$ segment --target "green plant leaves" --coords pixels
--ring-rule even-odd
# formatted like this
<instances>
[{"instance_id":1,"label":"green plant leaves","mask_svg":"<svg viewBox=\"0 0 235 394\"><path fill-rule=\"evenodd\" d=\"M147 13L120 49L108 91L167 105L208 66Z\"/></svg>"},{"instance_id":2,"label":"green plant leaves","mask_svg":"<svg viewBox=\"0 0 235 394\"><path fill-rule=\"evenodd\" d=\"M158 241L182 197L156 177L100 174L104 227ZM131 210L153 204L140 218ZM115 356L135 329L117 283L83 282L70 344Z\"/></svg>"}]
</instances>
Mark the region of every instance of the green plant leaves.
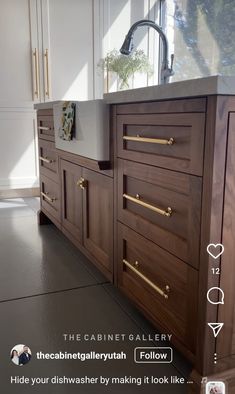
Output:
<instances>
[{"instance_id":1,"label":"green plant leaves","mask_svg":"<svg viewBox=\"0 0 235 394\"><path fill-rule=\"evenodd\" d=\"M120 85L120 89L129 88L128 80L137 72L140 73L148 73L148 75L153 75L153 68L149 61L148 57L145 55L143 50L135 50L128 56L120 54L118 50L115 49L107 53L106 57L98 63L98 67L104 70L114 72L117 74L121 82Z\"/></svg>"}]
</instances>

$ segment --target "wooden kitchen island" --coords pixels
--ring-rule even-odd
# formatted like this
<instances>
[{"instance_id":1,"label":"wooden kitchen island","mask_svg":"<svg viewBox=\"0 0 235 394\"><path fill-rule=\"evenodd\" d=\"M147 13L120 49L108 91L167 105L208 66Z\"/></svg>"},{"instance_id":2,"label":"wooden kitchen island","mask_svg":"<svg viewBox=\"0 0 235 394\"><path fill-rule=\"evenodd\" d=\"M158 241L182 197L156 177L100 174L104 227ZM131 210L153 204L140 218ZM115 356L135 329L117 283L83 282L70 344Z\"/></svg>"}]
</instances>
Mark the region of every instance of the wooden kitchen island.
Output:
<instances>
[{"instance_id":1,"label":"wooden kitchen island","mask_svg":"<svg viewBox=\"0 0 235 394\"><path fill-rule=\"evenodd\" d=\"M194 366L190 377L194 383L189 384L189 393L204 393L206 380L221 380L226 383L229 394L235 394L235 212L233 207L235 195L235 79L227 77L212 77L202 79L108 94L103 98L110 106L110 163L101 168L100 163L55 148L52 103L35 105L38 120L41 199L40 224L51 221L128 297L161 332L173 334L172 343ZM223 243L224 253L215 259L207 251L207 245ZM216 338L208 323L225 323ZM224 292L224 304L217 304L219 293L220 289ZM206 298L209 289L213 291L213 303Z\"/></svg>"}]
</instances>

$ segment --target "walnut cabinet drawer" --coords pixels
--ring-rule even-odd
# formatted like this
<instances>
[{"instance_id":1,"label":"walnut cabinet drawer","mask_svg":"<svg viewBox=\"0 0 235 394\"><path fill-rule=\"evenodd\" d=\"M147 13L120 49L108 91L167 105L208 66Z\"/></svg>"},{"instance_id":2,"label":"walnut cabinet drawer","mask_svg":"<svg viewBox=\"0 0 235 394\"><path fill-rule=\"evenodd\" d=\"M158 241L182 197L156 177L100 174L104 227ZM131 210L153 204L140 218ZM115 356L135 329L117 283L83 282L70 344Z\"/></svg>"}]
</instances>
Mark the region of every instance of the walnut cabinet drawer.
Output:
<instances>
[{"instance_id":1,"label":"walnut cabinet drawer","mask_svg":"<svg viewBox=\"0 0 235 394\"><path fill-rule=\"evenodd\" d=\"M54 142L46 141L39 139L39 156L40 174L44 175L53 180L58 183L58 157L55 146Z\"/></svg>"},{"instance_id":2,"label":"walnut cabinet drawer","mask_svg":"<svg viewBox=\"0 0 235 394\"><path fill-rule=\"evenodd\" d=\"M54 129L54 125L53 116L51 115L38 115L37 120L38 126L38 137L49 141L55 141Z\"/></svg>"},{"instance_id":3,"label":"walnut cabinet drawer","mask_svg":"<svg viewBox=\"0 0 235 394\"><path fill-rule=\"evenodd\" d=\"M178 171L202 176L203 164L204 131L205 123L205 113L174 113L172 114L143 114L117 115L117 153L118 157L135 161Z\"/></svg>"},{"instance_id":4,"label":"walnut cabinet drawer","mask_svg":"<svg viewBox=\"0 0 235 394\"><path fill-rule=\"evenodd\" d=\"M191 353L191 359L195 353L196 339L197 304L198 272L194 269L160 248L156 245L125 226L118 224L118 287L127 294L158 327L164 332L169 332L173 334L175 340L182 345Z\"/></svg>"},{"instance_id":5,"label":"walnut cabinet drawer","mask_svg":"<svg viewBox=\"0 0 235 394\"><path fill-rule=\"evenodd\" d=\"M118 164L118 220L157 244L158 245L198 269L199 257L200 222L201 210L201 191L202 187L201 178L189 175L119 159Z\"/></svg>"},{"instance_id":6,"label":"walnut cabinet drawer","mask_svg":"<svg viewBox=\"0 0 235 394\"><path fill-rule=\"evenodd\" d=\"M42 206L47 211L59 222L60 222L60 196L59 185L55 182L48 178L42 175L40 177L41 204Z\"/></svg>"}]
</instances>

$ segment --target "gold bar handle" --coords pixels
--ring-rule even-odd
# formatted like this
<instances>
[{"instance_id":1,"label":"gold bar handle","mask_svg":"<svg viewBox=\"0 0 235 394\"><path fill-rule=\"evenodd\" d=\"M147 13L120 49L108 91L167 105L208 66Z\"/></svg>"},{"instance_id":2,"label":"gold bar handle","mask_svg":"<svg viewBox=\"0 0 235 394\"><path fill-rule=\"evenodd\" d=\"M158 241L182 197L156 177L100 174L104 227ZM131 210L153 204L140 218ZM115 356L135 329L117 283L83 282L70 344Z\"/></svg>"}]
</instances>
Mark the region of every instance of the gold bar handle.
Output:
<instances>
[{"instance_id":1,"label":"gold bar handle","mask_svg":"<svg viewBox=\"0 0 235 394\"><path fill-rule=\"evenodd\" d=\"M48 97L46 98L50 98L50 94L49 79L49 58L48 49L46 49L44 54L45 62L45 76L44 74L45 82L45 95Z\"/></svg>"},{"instance_id":2,"label":"gold bar handle","mask_svg":"<svg viewBox=\"0 0 235 394\"><path fill-rule=\"evenodd\" d=\"M127 260L123 259L123 263L139 277L153 289L159 294L166 299L170 298L169 297L168 293L170 292L170 287L167 285L165 286L166 292L156 285L144 275L140 272L130 263ZM139 267L139 264L136 260L135 265L135 266Z\"/></svg>"},{"instance_id":3,"label":"gold bar handle","mask_svg":"<svg viewBox=\"0 0 235 394\"><path fill-rule=\"evenodd\" d=\"M43 197L48 201L52 203L57 199L54 197L52 197L52 198L48 196L48 193L41 192L42 197Z\"/></svg>"},{"instance_id":4,"label":"gold bar handle","mask_svg":"<svg viewBox=\"0 0 235 394\"><path fill-rule=\"evenodd\" d=\"M38 52L36 47L33 52L34 66L35 83L34 90L34 97L38 99L39 99L39 76L38 59Z\"/></svg>"},{"instance_id":5,"label":"gold bar handle","mask_svg":"<svg viewBox=\"0 0 235 394\"><path fill-rule=\"evenodd\" d=\"M77 183L77 187L78 185L83 191L87 185L87 182L82 176Z\"/></svg>"},{"instance_id":6,"label":"gold bar handle","mask_svg":"<svg viewBox=\"0 0 235 394\"><path fill-rule=\"evenodd\" d=\"M52 129L49 127L42 126L38 126L38 129L41 130L48 131Z\"/></svg>"},{"instance_id":7,"label":"gold bar handle","mask_svg":"<svg viewBox=\"0 0 235 394\"><path fill-rule=\"evenodd\" d=\"M48 164L50 164L54 162L56 160L50 159L49 160L46 156L45 158L41 156L40 155L39 159L44 162Z\"/></svg>"},{"instance_id":8,"label":"gold bar handle","mask_svg":"<svg viewBox=\"0 0 235 394\"><path fill-rule=\"evenodd\" d=\"M138 135L134 136L123 136L123 140L129 141L142 142L147 143L151 143L163 145L173 145L175 142L173 138L168 139L159 139L153 138L141 137Z\"/></svg>"},{"instance_id":9,"label":"gold bar handle","mask_svg":"<svg viewBox=\"0 0 235 394\"><path fill-rule=\"evenodd\" d=\"M140 195L136 193L136 197L133 197L125 193L123 194L123 198L124 198L133 202L139 205L149 209L157 213L166 217L170 217L172 214L172 210L169 206L166 210L161 209L150 204L140 200Z\"/></svg>"}]
</instances>

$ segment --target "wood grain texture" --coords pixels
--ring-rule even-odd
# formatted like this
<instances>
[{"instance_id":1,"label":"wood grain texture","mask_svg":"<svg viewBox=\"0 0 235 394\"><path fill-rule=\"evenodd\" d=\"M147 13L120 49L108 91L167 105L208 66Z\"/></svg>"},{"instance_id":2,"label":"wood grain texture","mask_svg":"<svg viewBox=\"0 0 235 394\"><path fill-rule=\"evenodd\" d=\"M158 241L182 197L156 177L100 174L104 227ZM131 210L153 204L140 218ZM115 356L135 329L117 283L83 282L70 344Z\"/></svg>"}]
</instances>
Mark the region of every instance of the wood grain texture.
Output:
<instances>
[{"instance_id":1,"label":"wood grain texture","mask_svg":"<svg viewBox=\"0 0 235 394\"><path fill-rule=\"evenodd\" d=\"M119 159L118 164L118 220L127 225L136 231L194 267L198 268L199 264L199 247L200 225L201 199L201 179L197 177L185 174L181 174L176 172ZM165 210L169 207L173 208L171 217L163 216L137 204L123 198L123 193L135 197L138 193L140 200L148 203L155 207Z\"/></svg>"},{"instance_id":2,"label":"wood grain texture","mask_svg":"<svg viewBox=\"0 0 235 394\"><path fill-rule=\"evenodd\" d=\"M192 98L186 99L168 100L162 101L146 102L127 104L121 104L116 106L117 114L139 114L162 113L170 113L205 112L206 110L206 97L201 98Z\"/></svg>"},{"instance_id":3,"label":"wood grain texture","mask_svg":"<svg viewBox=\"0 0 235 394\"><path fill-rule=\"evenodd\" d=\"M118 223L118 273L118 286L128 294L134 302L138 304L142 310L147 312L155 323L160 323L161 326L166 328L164 332L169 332L188 349L194 354L196 343L196 331L197 309L196 305L197 285L197 271L186 264L181 262L169 253L165 251L127 227ZM166 299L160 295L127 267L122 263L125 258L132 266L138 260L138 272L140 272L166 293L170 296ZM168 294L166 290L167 284L171 288Z\"/></svg>"},{"instance_id":4,"label":"wood grain texture","mask_svg":"<svg viewBox=\"0 0 235 394\"><path fill-rule=\"evenodd\" d=\"M38 115L37 118L38 133L38 137L49 141L55 141L54 128L54 123L53 116L47 116L43 115L43 116ZM48 130L46 129L40 129L40 127L44 127L49 129Z\"/></svg>"},{"instance_id":5,"label":"wood grain texture","mask_svg":"<svg viewBox=\"0 0 235 394\"><path fill-rule=\"evenodd\" d=\"M225 297L225 305L220 305L219 308L218 320L225 323L223 329L222 333L217 339L216 350L221 358L227 357L232 354L234 355L233 364L235 369L235 282L235 214L234 210L235 196L235 112L229 112L229 119L228 138L227 149L226 172L225 185L224 209L223 218L223 225L222 242L224 246L224 252L221 258L221 277L220 286L224 289Z\"/></svg>"},{"instance_id":6,"label":"wood grain texture","mask_svg":"<svg viewBox=\"0 0 235 394\"><path fill-rule=\"evenodd\" d=\"M105 169L100 169L100 167L99 162L82 156L77 155L58 149L57 150L58 156L62 159L78 165L95 171L102 174L112 177L113 177L113 167L112 169L113 163L114 162L110 161L110 166L108 170L105 164Z\"/></svg>"},{"instance_id":7,"label":"wood grain texture","mask_svg":"<svg viewBox=\"0 0 235 394\"><path fill-rule=\"evenodd\" d=\"M202 113L179 113L175 114L155 114L133 115L117 115L117 153L118 157L165 168L201 176L203 167L204 132L205 122L205 115ZM175 139L173 145L164 145L152 143L128 141L122 139L125 136L135 137L138 135L141 137L168 140L171 138Z\"/></svg>"},{"instance_id":8,"label":"wood grain texture","mask_svg":"<svg viewBox=\"0 0 235 394\"><path fill-rule=\"evenodd\" d=\"M86 186L82 193L83 195L83 239L84 247L96 258L99 263L104 265L109 272L113 272L113 183L112 179L108 177L87 169L83 168L82 175L85 180Z\"/></svg>"},{"instance_id":9,"label":"wood grain texture","mask_svg":"<svg viewBox=\"0 0 235 394\"><path fill-rule=\"evenodd\" d=\"M81 243L83 242L83 226L82 203L82 189L78 186L78 182L82 175L82 168L75 164L62 160L60 162L61 185L62 203L62 226L67 229L67 231L71 233L76 240Z\"/></svg>"},{"instance_id":10,"label":"wood grain texture","mask_svg":"<svg viewBox=\"0 0 235 394\"><path fill-rule=\"evenodd\" d=\"M205 152L203 182L202 214L201 237L200 267L199 274L199 284L198 303L200 306L198 318L198 327L197 358L195 367L200 374L204 376L214 373L217 367L214 363L214 353L216 350L216 341L207 322L218 322L218 307L207 302L207 291L212 287L220 287L220 279L219 275L213 275L210 268L216 266L222 268L220 258L215 261L207 252L207 245L211 243L220 243L226 239L222 239L223 218L224 202L224 192L226 172L226 163L228 128L228 114L231 109L235 107L235 103L234 98L223 96L213 96L208 98ZM231 340L223 335L224 341ZM230 251L232 246L230 242Z\"/></svg>"},{"instance_id":11,"label":"wood grain texture","mask_svg":"<svg viewBox=\"0 0 235 394\"><path fill-rule=\"evenodd\" d=\"M39 139L38 145L39 149L39 168L40 174L44 175L58 183L59 179L58 168L58 157L54 142L46 141L42 139ZM48 163L40 159L40 157L42 157L52 162Z\"/></svg>"},{"instance_id":12,"label":"wood grain texture","mask_svg":"<svg viewBox=\"0 0 235 394\"><path fill-rule=\"evenodd\" d=\"M61 206L60 193L59 186L57 183L41 174L40 179L40 188L41 192L46 194L52 201L49 201L48 199L41 195L41 206L44 208L59 222L61 221Z\"/></svg>"}]
</instances>

